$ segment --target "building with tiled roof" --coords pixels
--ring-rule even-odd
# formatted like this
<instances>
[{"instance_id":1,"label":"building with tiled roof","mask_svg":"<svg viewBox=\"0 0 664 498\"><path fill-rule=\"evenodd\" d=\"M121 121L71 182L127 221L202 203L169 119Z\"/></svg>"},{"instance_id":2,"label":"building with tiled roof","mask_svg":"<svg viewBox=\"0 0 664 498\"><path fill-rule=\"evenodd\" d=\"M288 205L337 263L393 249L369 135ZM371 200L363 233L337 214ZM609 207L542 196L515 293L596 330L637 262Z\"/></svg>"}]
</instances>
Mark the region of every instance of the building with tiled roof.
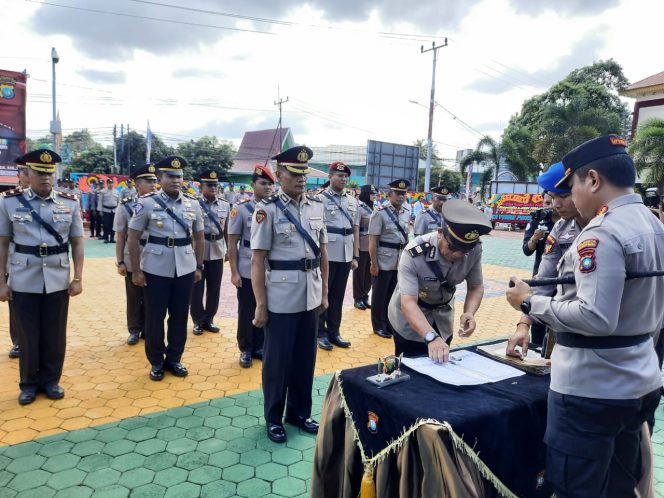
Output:
<instances>
[{"instance_id":1,"label":"building with tiled roof","mask_svg":"<svg viewBox=\"0 0 664 498\"><path fill-rule=\"evenodd\" d=\"M639 81L631 85L621 92L620 95L636 99L634 107L631 132L634 137L634 135L639 124L651 118L659 118L664 119L664 71L663 71Z\"/></svg>"}]
</instances>

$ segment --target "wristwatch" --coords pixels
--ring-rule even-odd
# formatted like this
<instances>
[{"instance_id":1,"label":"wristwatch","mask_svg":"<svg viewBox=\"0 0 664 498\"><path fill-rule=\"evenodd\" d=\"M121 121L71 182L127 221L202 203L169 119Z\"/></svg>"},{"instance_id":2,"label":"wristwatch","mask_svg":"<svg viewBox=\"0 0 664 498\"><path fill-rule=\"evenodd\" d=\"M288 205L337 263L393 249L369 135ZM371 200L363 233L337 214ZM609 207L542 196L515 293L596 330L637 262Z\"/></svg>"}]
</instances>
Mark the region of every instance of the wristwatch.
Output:
<instances>
[{"instance_id":1,"label":"wristwatch","mask_svg":"<svg viewBox=\"0 0 664 498\"><path fill-rule=\"evenodd\" d=\"M122 259L121 261L117 261L116 263L116 267L119 267L121 265L125 265L125 263Z\"/></svg>"},{"instance_id":2,"label":"wristwatch","mask_svg":"<svg viewBox=\"0 0 664 498\"><path fill-rule=\"evenodd\" d=\"M429 331L425 334L424 339L425 343L428 344L434 341L435 339L440 337L436 332L432 330L433 331Z\"/></svg>"},{"instance_id":3,"label":"wristwatch","mask_svg":"<svg viewBox=\"0 0 664 498\"><path fill-rule=\"evenodd\" d=\"M202 270L204 270L204 266L203 264L199 264L196 266L196 270L204 271Z\"/></svg>"},{"instance_id":4,"label":"wristwatch","mask_svg":"<svg viewBox=\"0 0 664 498\"><path fill-rule=\"evenodd\" d=\"M520 310L521 310L523 314L528 315L530 314L531 308L531 296L527 296L523 301L520 306Z\"/></svg>"}]
</instances>

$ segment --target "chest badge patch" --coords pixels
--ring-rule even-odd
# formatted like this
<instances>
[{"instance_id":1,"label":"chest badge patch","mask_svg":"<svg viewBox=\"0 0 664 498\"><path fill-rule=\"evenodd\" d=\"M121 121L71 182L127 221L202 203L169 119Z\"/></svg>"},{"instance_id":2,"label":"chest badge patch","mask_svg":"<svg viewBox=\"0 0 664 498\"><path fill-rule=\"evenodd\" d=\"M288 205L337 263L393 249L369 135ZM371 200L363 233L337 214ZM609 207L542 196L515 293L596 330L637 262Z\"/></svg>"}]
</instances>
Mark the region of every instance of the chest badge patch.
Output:
<instances>
[{"instance_id":1,"label":"chest badge patch","mask_svg":"<svg viewBox=\"0 0 664 498\"><path fill-rule=\"evenodd\" d=\"M233 207L230 212L230 216L231 218L235 218L237 215L237 209L234 207Z\"/></svg>"},{"instance_id":2,"label":"chest badge patch","mask_svg":"<svg viewBox=\"0 0 664 498\"><path fill-rule=\"evenodd\" d=\"M260 224L266 219L267 215L265 211L261 209L259 210L257 210L255 214L255 219L257 224Z\"/></svg>"},{"instance_id":3,"label":"chest badge patch","mask_svg":"<svg viewBox=\"0 0 664 498\"><path fill-rule=\"evenodd\" d=\"M599 239L587 239L577 245L577 251L579 255L579 271L583 273L588 273L592 272L596 269L597 265L595 254L596 249L599 244Z\"/></svg>"},{"instance_id":4,"label":"chest badge patch","mask_svg":"<svg viewBox=\"0 0 664 498\"><path fill-rule=\"evenodd\" d=\"M552 235L548 235L546 241L544 253L545 255L550 254L553 250L555 246L556 241L554 237Z\"/></svg>"}]
</instances>

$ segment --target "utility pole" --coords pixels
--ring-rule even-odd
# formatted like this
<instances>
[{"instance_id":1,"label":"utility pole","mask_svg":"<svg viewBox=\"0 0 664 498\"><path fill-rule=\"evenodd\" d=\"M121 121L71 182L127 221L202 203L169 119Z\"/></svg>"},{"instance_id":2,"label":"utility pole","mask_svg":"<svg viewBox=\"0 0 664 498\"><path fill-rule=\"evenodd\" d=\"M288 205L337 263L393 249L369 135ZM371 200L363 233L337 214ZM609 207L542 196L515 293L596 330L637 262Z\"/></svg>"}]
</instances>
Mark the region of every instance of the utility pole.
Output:
<instances>
[{"instance_id":1,"label":"utility pole","mask_svg":"<svg viewBox=\"0 0 664 498\"><path fill-rule=\"evenodd\" d=\"M117 127L114 123L113 130L113 163L114 161L113 171L114 173L118 173L117 152Z\"/></svg>"},{"instance_id":2,"label":"utility pole","mask_svg":"<svg viewBox=\"0 0 664 498\"><path fill-rule=\"evenodd\" d=\"M282 124L282 108L283 104L288 102L289 98L282 99L279 94L279 86L278 89L278 100L273 102L275 106L276 104L279 108L279 118L277 130L281 130Z\"/></svg>"},{"instance_id":3,"label":"utility pole","mask_svg":"<svg viewBox=\"0 0 664 498\"><path fill-rule=\"evenodd\" d=\"M124 151L125 146L124 135L124 124L121 124L120 137L120 148L119 146L120 153L119 166L118 173L120 173L122 169L122 155Z\"/></svg>"},{"instance_id":4,"label":"utility pole","mask_svg":"<svg viewBox=\"0 0 664 498\"><path fill-rule=\"evenodd\" d=\"M126 169L127 175L130 173L131 166L130 165L130 137L129 133L130 131L130 127L128 123L127 126L127 171Z\"/></svg>"},{"instance_id":5,"label":"utility pole","mask_svg":"<svg viewBox=\"0 0 664 498\"><path fill-rule=\"evenodd\" d=\"M442 48L447 46L447 38L444 39L444 44L436 46L435 42L432 43L432 48L425 50L421 45L421 53L433 51L433 61L432 80L430 101L429 110L429 119L427 141L427 153L425 175L425 183L424 188L425 192L429 192L430 188L431 165L432 157L432 135L433 121L435 102L435 81L436 71L437 53L438 49Z\"/></svg>"}]
</instances>

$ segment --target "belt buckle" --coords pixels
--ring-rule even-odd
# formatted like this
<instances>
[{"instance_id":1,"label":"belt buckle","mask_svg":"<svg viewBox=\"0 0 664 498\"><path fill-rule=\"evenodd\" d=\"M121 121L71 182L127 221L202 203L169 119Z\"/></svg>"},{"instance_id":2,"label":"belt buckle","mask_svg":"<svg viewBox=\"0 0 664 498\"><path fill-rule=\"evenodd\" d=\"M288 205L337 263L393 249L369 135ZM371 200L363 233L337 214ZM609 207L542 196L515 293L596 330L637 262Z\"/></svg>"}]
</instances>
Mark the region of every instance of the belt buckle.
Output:
<instances>
[{"instance_id":1,"label":"belt buckle","mask_svg":"<svg viewBox=\"0 0 664 498\"><path fill-rule=\"evenodd\" d=\"M217 234L210 234L210 240L214 242L215 241L217 241Z\"/></svg>"},{"instance_id":2,"label":"belt buckle","mask_svg":"<svg viewBox=\"0 0 664 498\"><path fill-rule=\"evenodd\" d=\"M168 248L174 248L175 246L175 239L172 237L167 237L167 244L166 244Z\"/></svg>"},{"instance_id":3,"label":"belt buckle","mask_svg":"<svg viewBox=\"0 0 664 498\"><path fill-rule=\"evenodd\" d=\"M39 257L44 257L48 256L48 246L46 243L42 243L42 244L38 246L39 252Z\"/></svg>"},{"instance_id":4,"label":"belt buckle","mask_svg":"<svg viewBox=\"0 0 664 498\"><path fill-rule=\"evenodd\" d=\"M305 257L304 271L311 271L314 269L313 266L313 259L306 259Z\"/></svg>"}]
</instances>

